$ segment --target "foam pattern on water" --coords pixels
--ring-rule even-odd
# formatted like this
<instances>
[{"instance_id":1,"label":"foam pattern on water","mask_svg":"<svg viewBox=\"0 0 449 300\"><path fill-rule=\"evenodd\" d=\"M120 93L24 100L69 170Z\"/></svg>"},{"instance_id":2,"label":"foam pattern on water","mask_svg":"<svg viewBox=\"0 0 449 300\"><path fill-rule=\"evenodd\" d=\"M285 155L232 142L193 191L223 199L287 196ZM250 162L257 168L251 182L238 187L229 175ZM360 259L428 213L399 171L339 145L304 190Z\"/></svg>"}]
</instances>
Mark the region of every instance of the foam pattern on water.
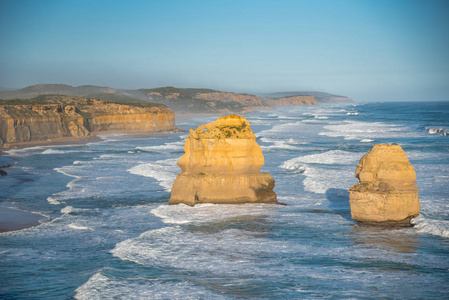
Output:
<instances>
[{"instance_id":1,"label":"foam pattern on water","mask_svg":"<svg viewBox=\"0 0 449 300\"><path fill-rule=\"evenodd\" d=\"M387 136L390 138L402 138L408 136L410 137L411 135L408 128L403 126L383 123L381 122L370 122L356 121L346 120L340 122L340 124L324 126L325 131L318 133L321 135L331 137L343 137L347 140L376 139L382 139Z\"/></svg>"},{"instance_id":2,"label":"foam pattern on water","mask_svg":"<svg viewBox=\"0 0 449 300\"><path fill-rule=\"evenodd\" d=\"M171 281L161 282L146 278L115 278L105 275L101 272L94 275L83 285L76 289L75 299L84 300L99 299L213 299L225 299L227 298L212 293L206 289L191 283Z\"/></svg>"},{"instance_id":3,"label":"foam pattern on water","mask_svg":"<svg viewBox=\"0 0 449 300\"><path fill-rule=\"evenodd\" d=\"M146 177L150 177L156 179L161 187L162 186L169 193L177 174L181 172L180 168L176 165L177 159L168 159L166 160L156 161L152 163L147 163L138 165L131 168L127 170L129 173Z\"/></svg>"}]
</instances>

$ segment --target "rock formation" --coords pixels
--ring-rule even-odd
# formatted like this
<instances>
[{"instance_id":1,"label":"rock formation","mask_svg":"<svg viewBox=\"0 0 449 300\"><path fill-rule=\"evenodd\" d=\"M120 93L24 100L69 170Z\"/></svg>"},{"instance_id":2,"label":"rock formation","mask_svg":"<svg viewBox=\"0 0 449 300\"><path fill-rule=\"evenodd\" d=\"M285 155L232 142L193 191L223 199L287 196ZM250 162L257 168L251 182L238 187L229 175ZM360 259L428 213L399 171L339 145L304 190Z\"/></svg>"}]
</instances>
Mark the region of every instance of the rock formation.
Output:
<instances>
[{"instance_id":1,"label":"rock formation","mask_svg":"<svg viewBox=\"0 0 449 300\"><path fill-rule=\"evenodd\" d=\"M275 183L270 174L260 172L260 168L264 165L264 159L261 148L256 142L248 121L243 117L235 115L230 115L225 117L218 118L215 122L200 126L195 130L191 130L184 146L185 153L177 163L183 171L177 177L173 185L169 204L183 203L192 206L198 203L279 203L273 190Z\"/></svg>"},{"instance_id":2,"label":"rock formation","mask_svg":"<svg viewBox=\"0 0 449 300\"><path fill-rule=\"evenodd\" d=\"M392 145L383 144L375 146L360 159L355 175L360 181L349 189L351 213L352 218L361 222L379 225L394 226L410 226L410 220L418 216L420 208L417 185L415 184L416 176L413 166L409 162L405 153L399 145Z\"/></svg>"},{"instance_id":3,"label":"rock formation","mask_svg":"<svg viewBox=\"0 0 449 300\"><path fill-rule=\"evenodd\" d=\"M71 96L40 96L34 99L20 100L6 100L1 102L0 109L0 147L22 142L38 141L66 137L88 137L92 132L117 131L144 132L154 132L176 130L173 112L165 106L151 103L131 105L117 104L101 100L89 99Z\"/></svg>"}]
</instances>

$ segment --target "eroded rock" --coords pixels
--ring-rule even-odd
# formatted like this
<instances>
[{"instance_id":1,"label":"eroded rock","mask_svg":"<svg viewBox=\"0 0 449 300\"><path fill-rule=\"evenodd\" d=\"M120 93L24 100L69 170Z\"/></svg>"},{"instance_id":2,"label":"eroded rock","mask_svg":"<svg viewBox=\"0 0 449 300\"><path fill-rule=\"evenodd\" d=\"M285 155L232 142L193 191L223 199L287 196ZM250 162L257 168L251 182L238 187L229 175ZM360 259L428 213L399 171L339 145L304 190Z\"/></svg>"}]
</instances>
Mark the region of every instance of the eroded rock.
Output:
<instances>
[{"instance_id":1,"label":"eroded rock","mask_svg":"<svg viewBox=\"0 0 449 300\"><path fill-rule=\"evenodd\" d=\"M417 185L415 184L416 176L414 169L402 148L397 145L391 145L383 144L375 146L360 159L355 175L360 181L349 189L350 199L351 215L354 220L366 223L378 225L393 226L410 226L410 220L418 216L420 208Z\"/></svg>"},{"instance_id":2,"label":"eroded rock","mask_svg":"<svg viewBox=\"0 0 449 300\"><path fill-rule=\"evenodd\" d=\"M256 142L248 121L243 117L235 115L219 118L214 122L200 126L195 130L191 130L184 146L185 153L177 163L183 171L177 177L173 185L169 204L183 203L192 206L198 203L279 203L273 190L275 183L270 174L260 172L260 168L264 165L264 159L261 148Z\"/></svg>"}]
</instances>

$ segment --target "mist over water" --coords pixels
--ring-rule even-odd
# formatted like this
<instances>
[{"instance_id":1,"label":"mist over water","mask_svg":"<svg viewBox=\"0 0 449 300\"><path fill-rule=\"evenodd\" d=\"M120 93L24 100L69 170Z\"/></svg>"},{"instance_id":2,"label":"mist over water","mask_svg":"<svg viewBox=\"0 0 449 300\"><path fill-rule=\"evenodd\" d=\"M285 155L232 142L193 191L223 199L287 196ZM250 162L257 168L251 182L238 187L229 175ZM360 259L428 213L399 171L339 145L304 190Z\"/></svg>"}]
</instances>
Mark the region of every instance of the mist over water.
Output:
<instances>
[{"instance_id":1,"label":"mist over water","mask_svg":"<svg viewBox=\"0 0 449 300\"><path fill-rule=\"evenodd\" d=\"M105 134L101 141L83 145L47 146L8 151L8 158L13 164L12 173L0 181L7 187L1 190L2 206L11 206L42 213L52 220L34 228L0 234L0 294L2 298L140 299L145 298L157 299L308 298L328 297L343 298L445 298L449 296L449 170L449 137L443 134L449 127L449 104L441 103L377 103L341 106L292 107L246 114L265 156L263 171L271 173L276 182L275 193L286 206L260 204L228 205L199 204L194 207L167 204L172 184L180 168L175 164L182 154L186 132L151 135ZM359 158L377 143L396 143L401 145L415 169L422 213L413 221L416 227L395 229L362 226L351 220L347 189L358 181L354 175ZM192 117L176 124L186 130L217 119L213 117ZM433 134L432 128L445 129Z\"/></svg>"}]
</instances>

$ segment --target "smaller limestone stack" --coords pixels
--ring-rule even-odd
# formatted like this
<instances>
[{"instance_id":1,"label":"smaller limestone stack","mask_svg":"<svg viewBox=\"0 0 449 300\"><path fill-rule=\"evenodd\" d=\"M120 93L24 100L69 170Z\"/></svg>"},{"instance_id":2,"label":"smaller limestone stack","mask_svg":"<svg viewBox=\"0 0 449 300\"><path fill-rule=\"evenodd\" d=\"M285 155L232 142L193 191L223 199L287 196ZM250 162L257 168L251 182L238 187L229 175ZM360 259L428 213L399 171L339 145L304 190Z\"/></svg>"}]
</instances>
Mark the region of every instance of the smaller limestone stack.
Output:
<instances>
[{"instance_id":1,"label":"smaller limestone stack","mask_svg":"<svg viewBox=\"0 0 449 300\"><path fill-rule=\"evenodd\" d=\"M235 115L219 118L214 122L200 126L195 130L191 130L184 146L185 153L177 163L183 171L177 177L173 185L169 204L175 204L182 203L193 206L197 203L279 203L273 190L275 183L270 174L260 172L260 168L264 165L264 159L261 148L256 142L248 121L243 117Z\"/></svg>"},{"instance_id":2,"label":"smaller limestone stack","mask_svg":"<svg viewBox=\"0 0 449 300\"><path fill-rule=\"evenodd\" d=\"M417 185L415 184L416 176L414 169L402 148L398 145L379 144L381 145L376 145L360 159L355 175L360 181L349 189L351 213L352 218L358 221L377 225L394 226L410 226L410 220L418 216L420 208Z\"/></svg>"}]
</instances>

